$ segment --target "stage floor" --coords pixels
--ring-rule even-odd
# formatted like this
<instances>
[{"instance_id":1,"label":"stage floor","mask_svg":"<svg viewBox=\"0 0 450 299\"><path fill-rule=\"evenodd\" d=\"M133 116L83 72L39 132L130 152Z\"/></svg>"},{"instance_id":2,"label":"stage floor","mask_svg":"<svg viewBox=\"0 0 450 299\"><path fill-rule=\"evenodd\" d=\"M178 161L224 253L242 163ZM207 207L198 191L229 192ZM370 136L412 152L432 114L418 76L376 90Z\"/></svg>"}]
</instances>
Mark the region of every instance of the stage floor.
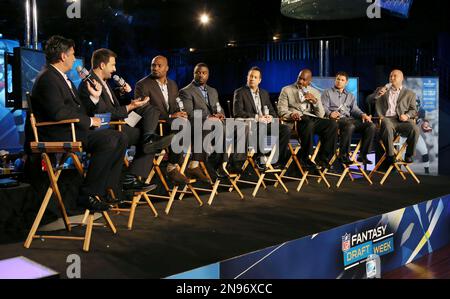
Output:
<instances>
[{"instance_id":1,"label":"stage floor","mask_svg":"<svg viewBox=\"0 0 450 299\"><path fill-rule=\"evenodd\" d=\"M345 181L340 189L333 188L329 190L315 183L305 186L299 194L295 190L297 182L287 183L291 191L287 194L270 186L267 191L261 190L257 198L251 198L251 189L244 189L245 200L240 200L236 193L222 192L214 201L212 206L199 207L193 197L175 202L169 215L164 215L165 201L154 204L160 215L155 219L146 205L137 210L133 231L126 230L127 215L123 214L111 217L119 231L115 237L105 228L94 227L90 253L82 252L82 242L74 241L34 240L31 249L24 249L22 243L0 245L0 260L22 255L57 271L65 278L68 264L66 260L69 254L78 254L81 258L81 278L162 278L199 267L316 233L328 230L332 228L450 194L450 177L420 177L422 184L418 185L411 180L404 182L394 173L382 188L377 182L374 186L369 186L362 179L355 182ZM75 228L74 232L81 234L82 230Z\"/></svg>"}]
</instances>

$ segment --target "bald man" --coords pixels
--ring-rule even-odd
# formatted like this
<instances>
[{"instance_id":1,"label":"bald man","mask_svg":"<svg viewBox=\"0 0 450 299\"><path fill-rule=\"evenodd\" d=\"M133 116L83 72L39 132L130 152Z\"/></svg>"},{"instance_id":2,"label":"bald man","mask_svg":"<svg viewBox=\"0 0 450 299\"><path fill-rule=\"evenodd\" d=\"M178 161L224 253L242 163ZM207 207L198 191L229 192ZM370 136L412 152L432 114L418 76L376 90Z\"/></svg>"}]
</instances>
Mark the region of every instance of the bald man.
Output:
<instances>
[{"instance_id":1,"label":"bald man","mask_svg":"<svg viewBox=\"0 0 450 299\"><path fill-rule=\"evenodd\" d=\"M295 121L298 121L297 129L301 142L301 146L300 155L302 163L309 168L313 168L317 166L310 159L313 153L313 140L314 134L319 135L321 143L322 144L315 162L321 167L328 167L329 161L335 150L337 139L338 124L332 120L324 118L325 112L321 100L321 95L319 91L311 86L312 76L311 70L307 69L302 69L298 76L297 82L283 88L278 99L278 113L280 118L286 122L286 124L292 128Z\"/></svg>"},{"instance_id":2,"label":"bald man","mask_svg":"<svg viewBox=\"0 0 450 299\"><path fill-rule=\"evenodd\" d=\"M390 85L378 89L368 98L375 100L375 106L378 116L382 118L380 133L381 138L387 150L387 161L391 164L395 162L393 140L396 132L407 138L407 147L404 161L407 163L412 163L416 145L420 134L419 129L414 120L418 113L416 105L416 95L413 91L408 89L403 86L404 76L401 70L395 69L390 74L389 81Z\"/></svg>"},{"instance_id":3,"label":"bald man","mask_svg":"<svg viewBox=\"0 0 450 299\"><path fill-rule=\"evenodd\" d=\"M135 88L135 98L141 98L150 97L150 105L154 106L159 112L159 119L167 121L163 126L165 135L177 132L171 132L171 124L174 119L179 118L187 119L187 115L186 112L181 112L179 108L176 100L178 96L178 87L175 81L171 80L167 76L169 69L168 61L166 57L159 55L152 59L151 64L151 74L137 82ZM181 157L180 155L173 153L171 149L169 149L169 163L167 167L167 175L170 181L177 184L187 183L189 180L185 175L181 174L179 162Z\"/></svg>"}]
</instances>

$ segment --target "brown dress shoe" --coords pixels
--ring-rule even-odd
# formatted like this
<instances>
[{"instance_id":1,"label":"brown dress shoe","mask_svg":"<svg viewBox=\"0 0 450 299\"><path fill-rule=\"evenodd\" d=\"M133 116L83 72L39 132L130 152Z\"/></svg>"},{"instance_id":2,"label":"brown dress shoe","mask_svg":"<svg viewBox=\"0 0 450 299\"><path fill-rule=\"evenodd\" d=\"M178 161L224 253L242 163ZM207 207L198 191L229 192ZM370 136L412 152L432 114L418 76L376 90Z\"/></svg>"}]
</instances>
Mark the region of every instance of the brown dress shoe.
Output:
<instances>
[{"instance_id":1,"label":"brown dress shoe","mask_svg":"<svg viewBox=\"0 0 450 299\"><path fill-rule=\"evenodd\" d=\"M179 171L180 170L176 168L171 171L167 173L167 176L170 181L175 184L185 184L189 183L189 179Z\"/></svg>"},{"instance_id":2,"label":"brown dress shoe","mask_svg":"<svg viewBox=\"0 0 450 299\"><path fill-rule=\"evenodd\" d=\"M196 167L194 168L187 168L185 172L187 177L192 178L202 182L209 183L209 180L200 167Z\"/></svg>"}]
</instances>

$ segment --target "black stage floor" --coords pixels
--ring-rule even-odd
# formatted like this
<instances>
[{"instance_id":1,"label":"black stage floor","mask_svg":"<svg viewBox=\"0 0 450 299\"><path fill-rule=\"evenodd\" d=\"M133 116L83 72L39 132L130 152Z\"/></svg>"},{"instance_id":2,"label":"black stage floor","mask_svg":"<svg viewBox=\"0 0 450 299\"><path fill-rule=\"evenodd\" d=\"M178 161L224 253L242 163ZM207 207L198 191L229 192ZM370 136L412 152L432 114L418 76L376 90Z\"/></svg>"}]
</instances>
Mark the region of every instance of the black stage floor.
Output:
<instances>
[{"instance_id":1,"label":"black stage floor","mask_svg":"<svg viewBox=\"0 0 450 299\"><path fill-rule=\"evenodd\" d=\"M362 179L352 183L346 180L339 190L333 188L328 190L321 185L313 183L304 187L300 193L295 192L296 182L287 183L291 193L285 194L279 189L268 187L267 191L261 190L258 198L251 198L251 189L244 189L245 201L240 201L235 193L222 192L214 201L212 206L198 207L193 198L187 198L181 202L175 201L170 215L164 215L165 202L156 202L156 208L161 215L157 218L153 218L147 206L138 208L133 231L126 230L126 215L118 215L113 217L119 232L115 237L105 228L94 228L90 253L81 252L82 242L76 241L34 240L31 249L24 249L21 243L0 245L0 260L21 255L28 257L61 273L62 278L66 277L67 256L74 253L81 256L81 278L161 278L278 244L363 219L439 197L450 193L450 177L420 177L422 184L418 185L411 180L404 182L396 174L389 178L385 186L380 186L378 182L373 186L369 186ZM75 232L82 233L81 229L75 228Z\"/></svg>"}]
</instances>

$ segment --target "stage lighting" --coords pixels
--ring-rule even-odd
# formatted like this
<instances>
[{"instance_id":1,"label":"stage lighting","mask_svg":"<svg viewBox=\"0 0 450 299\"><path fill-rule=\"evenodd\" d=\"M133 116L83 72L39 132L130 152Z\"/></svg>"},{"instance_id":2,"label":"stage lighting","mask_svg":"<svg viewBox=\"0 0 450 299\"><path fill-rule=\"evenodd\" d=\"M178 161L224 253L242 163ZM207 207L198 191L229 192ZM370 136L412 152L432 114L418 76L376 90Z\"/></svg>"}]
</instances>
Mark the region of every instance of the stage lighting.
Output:
<instances>
[{"instance_id":1,"label":"stage lighting","mask_svg":"<svg viewBox=\"0 0 450 299\"><path fill-rule=\"evenodd\" d=\"M189 52L191 52L191 53L196 51L196 49L194 48L189 48Z\"/></svg>"},{"instance_id":2,"label":"stage lighting","mask_svg":"<svg viewBox=\"0 0 450 299\"><path fill-rule=\"evenodd\" d=\"M204 25L205 25L209 24L210 20L209 14L208 16L205 12L204 15L203 13L200 17L200 23Z\"/></svg>"}]
</instances>

